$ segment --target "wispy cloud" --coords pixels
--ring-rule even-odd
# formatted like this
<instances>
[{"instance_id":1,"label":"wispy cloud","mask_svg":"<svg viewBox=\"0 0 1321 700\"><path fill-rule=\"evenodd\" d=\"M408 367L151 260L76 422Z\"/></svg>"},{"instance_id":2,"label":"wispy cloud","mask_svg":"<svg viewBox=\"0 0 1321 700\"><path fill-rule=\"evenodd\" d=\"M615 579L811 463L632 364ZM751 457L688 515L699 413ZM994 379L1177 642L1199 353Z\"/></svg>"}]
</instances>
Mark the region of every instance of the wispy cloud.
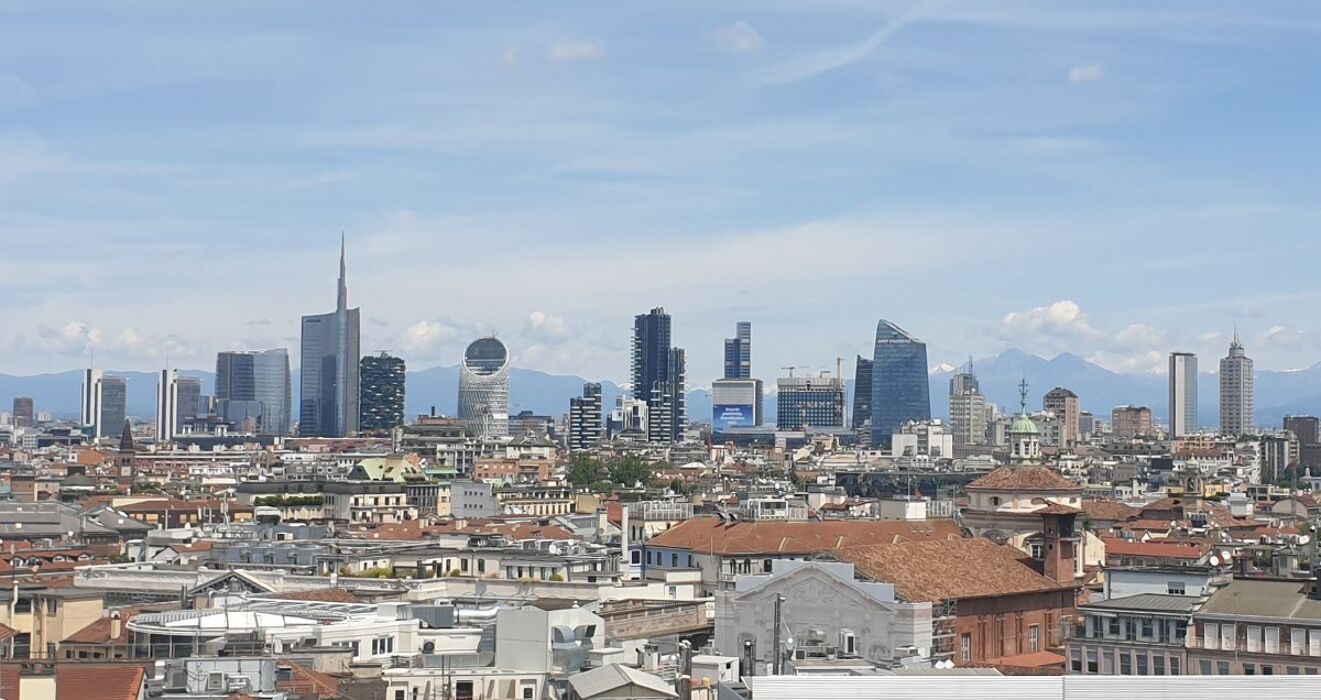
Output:
<instances>
[{"instance_id":1,"label":"wispy cloud","mask_svg":"<svg viewBox=\"0 0 1321 700\"><path fill-rule=\"evenodd\" d=\"M781 64L770 71L763 82L769 85L777 85L793 83L812 78L850 65L866 58L880 48L902 29L920 19L929 4L926 0L921 0L885 24L871 35L858 42L795 58Z\"/></svg>"},{"instance_id":2,"label":"wispy cloud","mask_svg":"<svg viewBox=\"0 0 1321 700\"><path fill-rule=\"evenodd\" d=\"M745 21L740 19L729 26L714 30L713 35L717 42L729 50L742 53L758 52L765 48L765 43L763 37Z\"/></svg>"},{"instance_id":3,"label":"wispy cloud","mask_svg":"<svg viewBox=\"0 0 1321 700\"><path fill-rule=\"evenodd\" d=\"M551 43L547 48L547 57L554 62L571 62L599 60L605 57L606 51L602 44L595 42L583 40L559 40Z\"/></svg>"},{"instance_id":4,"label":"wispy cloud","mask_svg":"<svg viewBox=\"0 0 1321 700\"><path fill-rule=\"evenodd\" d=\"M1089 64L1075 66L1070 69L1068 73L1069 82L1080 83L1094 82L1100 80L1104 74L1104 67L1100 64Z\"/></svg>"}]
</instances>

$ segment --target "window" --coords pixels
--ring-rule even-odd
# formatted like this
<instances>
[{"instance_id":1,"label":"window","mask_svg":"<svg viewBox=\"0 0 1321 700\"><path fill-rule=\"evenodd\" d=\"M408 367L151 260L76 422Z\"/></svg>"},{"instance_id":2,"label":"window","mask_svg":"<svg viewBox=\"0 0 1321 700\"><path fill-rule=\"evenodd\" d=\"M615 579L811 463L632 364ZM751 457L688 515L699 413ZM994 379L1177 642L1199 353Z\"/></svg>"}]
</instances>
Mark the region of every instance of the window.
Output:
<instances>
[{"instance_id":1,"label":"window","mask_svg":"<svg viewBox=\"0 0 1321 700\"><path fill-rule=\"evenodd\" d=\"M1261 667L1261 675L1274 675L1274 666L1270 664L1263 664Z\"/></svg>"},{"instance_id":2,"label":"window","mask_svg":"<svg viewBox=\"0 0 1321 700\"><path fill-rule=\"evenodd\" d=\"M1181 659L1177 656L1169 656L1169 675L1181 675Z\"/></svg>"},{"instance_id":3,"label":"window","mask_svg":"<svg viewBox=\"0 0 1321 700\"><path fill-rule=\"evenodd\" d=\"M1114 675L1115 671L1115 652L1108 650L1103 652L1101 661L1102 661L1101 671L1102 675Z\"/></svg>"},{"instance_id":4,"label":"window","mask_svg":"<svg viewBox=\"0 0 1321 700\"><path fill-rule=\"evenodd\" d=\"M209 691L220 691L224 689L224 673L207 673L206 689Z\"/></svg>"},{"instance_id":5,"label":"window","mask_svg":"<svg viewBox=\"0 0 1321 700\"><path fill-rule=\"evenodd\" d=\"M1305 675L1317 675L1319 670L1315 667L1307 667L1305 670Z\"/></svg>"},{"instance_id":6,"label":"window","mask_svg":"<svg viewBox=\"0 0 1321 700\"><path fill-rule=\"evenodd\" d=\"M1255 675L1256 671L1255 666L1249 663L1243 663L1243 675Z\"/></svg>"},{"instance_id":7,"label":"window","mask_svg":"<svg viewBox=\"0 0 1321 700\"><path fill-rule=\"evenodd\" d=\"M971 634L965 633L960 636L960 658L963 663L967 663L971 662L972 656L972 643Z\"/></svg>"},{"instance_id":8,"label":"window","mask_svg":"<svg viewBox=\"0 0 1321 700\"><path fill-rule=\"evenodd\" d=\"M1132 661L1131 654L1127 652L1121 652L1119 656L1120 662L1120 675L1132 675Z\"/></svg>"},{"instance_id":9,"label":"window","mask_svg":"<svg viewBox=\"0 0 1321 700\"><path fill-rule=\"evenodd\" d=\"M1300 670L1298 666L1287 666L1286 671L1287 675L1299 675Z\"/></svg>"},{"instance_id":10,"label":"window","mask_svg":"<svg viewBox=\"0 0 1321 700\"><path fill-rule=\"evenodd\" d=\"M1144 652L1136 653L1136 663L1137 675L1143 676L1148 675L1148 655Z\"/></svg>"},{"instance_id":11,"label":"window","mask_svg":"<svg viewBox=\"0 0 1321 700\"><path fill-rule=\"evenodd\" d=\"M532 700L534 692L534 688L530 686L526 686L522 688L522 698L525 700Z\"/></svg>"},{"instance_id":12,"label":"window","mask_svg":"<svg viewBox=\"0 0 1321 700\"><path fill-rule=\"evenodd\" d=\"M1097 653L1094 649L1087 652L1087 673L1094 675L1098 673L1097 660Z\"/></svg>"},{"instance_id":13,"label":"window","mask_svg":"<svg viewBox=\"0 0 1321 700\"><path fill-rule=\"evenodd\" d=\"M1212 675L1212 662L1208 660L1201 660L1200 663L1200 675Z\"/></svg>"},{"instance_id":14,"label":"window","mask_svg":"<svg viewBox=\"0 0 1321 700\"><path fill-rule=\"evenodd\" d=\"M1141 636L1149 640L1155 636L1154 631L1154 621L1150 618L1143 618L1141 622Z\"/></svg>"},{"instance_id":15,"label":"window","mask_svg":"<svg viewBox=\"0 0 1321 700\"><path fill-rule=\"evenodd\" d=\"M53 598L49 598L46 600L47 604L47 611L48 615L56 615L58 610L58 603L57 599Z\"/></svg>"},{"instance_id":16,"label":"window","mask_svg":"<svg viewBox=\"0 0 1321 700\"><path fill-rule=\"evenodd\" d=\"M395 700L405 700L405 690L401 689L397 689L395 692Z\"/></svg>"},{"instance_id":17,"label":"window","mask_svg":"<svg viewBox=\"0 0 1321 700\"><path fill-rule=\"evenodd\" d=\"M474 696L474 685L473 681L457 681L455 684L455 700L473 700Z\"/></svg>"},{"instance_id":18,"label":"window","mask_svg":"<svg viewBox=\"0 0 1321 700\"><path fill-rule=\"evenodd\" d=\"M1230 665L1228 661L1217 661L1217 674L1225 676L1230 675Z\"/></svg>"},{"instance_id":19,"label":"window","mask_svg":"<svg viewBox=\"0 0 1321 700\"><path fill-rule=\"evenodd\" d=\"M1113 617L1108 619L1108 634L1112 637L1118 637L1122 634L1121 629L1121 623L1120 619L1116 617Z\"/></svg>"},{"instance_id":20,"label":"window","mask_svg":"<svg viewBox=\"0 0 1321 700\"><path fill-rule=\"evenodd\" d=\"M1267 627L1265 630L1265 652L1271 654L1278 654L1280 651L1280 628L1276 627Z\"/></svg>"},{"instance_id":21,"label":"window","mask_svg":"<svg viewBox=\"0 0 1321 700\"><path fill-rule=\"evenodd\" d=\"M1034 653L1040 651L1040 626L1035 624L1029 626L1029 652Z\"/></svg>"},{"instance_id":22,"label":"window","mask_svg":"<svg viewBox=\"0 0 1321 700\"><path fill-rule=\"evenodd\" d=\"M1186 592L1185 583L1180 581L1171 581L1167 583L1167 594L1172 595L1185 595Z\"/></svg>"},{"instance_id":23,"label":"window","mask_svg":"<svg viewBox=\"0 0 1321 700\"><path fill-rule=\"evenodd\" d=\"M1161 676L1166 675L1165 662L1166 660L1164 655L1158 654L1154 654L1151 660L1152 664L1152 675Z\"/></svg>"},{"instance_id":24,"label":"window","mask_svg":"<svg viewBox=\"0 0 1321 700\"><path fill-rule=\"evenodd\" d=\"M1071 650L1070 668L1073 673L1082 673L1082 654L1081 650L1076 648Z\"/></svg>"},{"instance_id":25,"label":"window","mask_svg":"<svg viewBox=\"0 0 1321 700\"><path fill-rule=\"evenodd\" d=\"M1219 625L1215 623L1203 623L1203 648L1207 649L1214 650L1219 648Z\"/></svg>"},{"instance_id":26,"label":"window","mask_svg":"<svg viewBox=\"0 0 1321 700\"><path fill-rule=\"evenodd\" d=\"M1263 627L1255 625L1248 625L1246 628L1246 650L1249 652L1262 652Z\"/></svg>"},{"instance_id":27,"label":"window","mask_svg":"<svg viewBox=\"0 0 1321 700\"><path fill-rule=\"evenodd\" d=\"M1294 628L1290 630L1290 654L1297 655L1304 655L1306 631L1301 628Z\"/></svg>"},{"instance_id":28,"label":"window","mask_svg":"<svg viewBox=\"0 0 1321 700\"><path fill-rule=\"evenodd\" d=\"M671 568L678 568L678 553L671 553L671 562L670 564Z\"/></svg>"}]
</instances>

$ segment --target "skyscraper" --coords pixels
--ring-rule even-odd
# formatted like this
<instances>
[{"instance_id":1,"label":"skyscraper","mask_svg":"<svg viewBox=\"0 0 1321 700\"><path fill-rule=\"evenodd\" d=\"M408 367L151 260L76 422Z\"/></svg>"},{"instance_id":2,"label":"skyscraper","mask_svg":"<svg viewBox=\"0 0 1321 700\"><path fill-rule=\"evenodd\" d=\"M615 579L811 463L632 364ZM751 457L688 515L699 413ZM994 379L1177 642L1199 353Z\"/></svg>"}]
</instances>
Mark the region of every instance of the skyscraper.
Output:
<instances>
[{"instance_id":1,"label":"skyscraper","mask_svg":"<svg viewBox=\"0 0 1321 700\"><path fill-rule=\"evenodd\" d=\"M845 387L841 378L824 375L816 377L783 377L777 380L777 429L784 431L800 431L812 428L840 428L844 427Z\"/></svg>"},{"instance_id":2,"label":"skyscraper","mask_svg":"<svg viewBox=\"0 0 1321 700\"><path fill-rule=\"evenodd\" d=\"M224 420L232 423L240 430L250 430L260 435L283 436L288 434L291 424L291 381L288 352L282 348L257 351L226 351L217 354L215 396L217 404L217 414Z\"/></svg>"},{"instance_id":3,"label":"skyscraper","mask_svg":"<svg viewBox=\"0 0 1321 700\"><path fill-rule=\"evenodd\" d=\"M117 430L121 430L126 421L127 390L126 379L118 376L106 375L99 377L95 383L97 417L94 422L95 437L113 437Z\"/></svg>"},{"instance_id":4,"label":"skyscraper","mask_svg":"<svg viewBox=\"0 0 1321 700\"><path fill-rule=\"evenodd\" d=\"M477 435L498 437L508 435L508 389L509 353L504 343L492 336L473 341L466 349L461 363L458 394L458 417L470 431Z\"/></svg>"},{"instance_id":5,"label":"skyscraper","mask_svg":"<svg viewBox=\"0 0 1321 700\"><path fill-rule=\"evenodd\" d=\"M345 437L357 432L359 412L360 309L348 307L345 247L342 239L336 311L330 313L303 317L302 326L299 434L304 436Z\"/></svg>"},{"instance_id":6,"label":"skyscraper","mask_svg":"<svg viewBox=\"0 0 1321 700\"><path fill-rule=\"evenodd\" d=\"M604 435L602 411L602 388L600 383L589 382L584 384L581 397L571 397L568 424L568 446L570 450L590 450L599 446Z\"/></svg>"},{"instance_id":7,"label":"skyscraper","mask_svg":"<svg viewBox=\"0 0 1321 700\"><path fill-rule=\"evenodd\" d=\"M966 370L955 374L950 380L948 402L950 431L954 448L965 447L985 444L989 416L985 397L981 392L970 360Z\"/></svg>"},{"instance_id":8,"label":"skyscraper","mask_svg":"<svg viewBox=\"0 0 1321 700\"><path fill-rule=\"evenodd\" d=\"M1063 387L1056 387L1044 395L1043 402L1043 408L1055 415L1060 425L1059 442L1061 447L1070 447L1077 441L1079 433L1079 399L1075 392Z\"/></svg>"},{"instance_id":9,"label":"skyscraper","mask_svg":"<svg viewBox=\"0 0 1321 700\"><path fill-rule=\"evenodd\" d=\"M1169 407L1170 435L1171 439L1184 437L1195 432L1197 425L1197 356L1186 352L1172 352L1169 358Z\"/></svg>"},{"instance_id":10,"label":"skyscraper","mask_svg":"<svg viewBox=\"0 0 1321 700\"><path fill-rule=\"evenodd\" d=\"M853 401L851 419L851 425L859 439L870 439L870 434L873 362L859 355L856 357Z\"/></svg>"},{"instance_id":11,"label":"skyscraper","mask_svg":"<svg viewBox=\"0 0 1321 700\"><path fill-rule=\"evenodd\" d=\"M34 400L30 397L14 397L12 404L14 425L17 427L31 427L35 425L35 417Z\"/></svg>"},{"instance_id":12,"label":"skyscraper","mask_svg":"<svg viewBox=\"0 0 1321 700\"><path fill-rule=\"evenodd\" d=\"M361 361L361 417L359 427L364 432L388 433L395 428L403 426L404 420L406 365L403 359L382 352L378 356L364 356Z\"/></svg>"},{"instance_id":13,"label":"skyscraper","mask_svg":"<svg viewBox=\"0 0 1321 700\"><path fill-rule=\"evenodd\" d=\"M632 378L634 398L645 402L648 407L648 439L653 442L670 443L680 440L686 425L686 409L685 388L686 360L683 349L671 347L671 317L659 306L644 314L636 315L632 348Z\"/></svg>"},{"instance_id":14,"label":"skyscraper","mask_svg":"<svg viewBox=\"0 0 1321 700\"><path fill-rule=\"evenodd\" d=\"M725 338L724 343L724 379L746 379L751 378L751 323L746 321L736 323L736 334L734 338Z\"/></svg>"},{"instance_id":15,"label":"skyscraper","mask_svg":"<svg viewBox=\"0 0 1321 700\"><path fill-rule=\"evenodd\" d=\"M873 445L888 447L893 434L906 422L931 420L926 345L890 321L882 319L877 325L872 371L872 417L871 432Z\"/></svg>"},{"instance_id":16,"label":"skyscraper","mask_svg":"<svg viewBox=\"0 0 1321 700\"><path fill-rule=\"evenodd\" d=\"M1219 386L1220 432L1225 435L1242 435L1253 431L1254 395L1253 361L1247 357L1236 330L1226 357L1220 360Z\"/></svg>"},{"instance_id":17,"label":"skyscraper","mask_svg":"<svg viewBox=\"0 0 1321 700\"><path fill-rule=\"evenodd\" d=\"M1122 405L1115 407L1112 411L1112 432L1116 437L1125 438L1133 438L1139 436L1149 436L1153 434L1153 428L1152 413L1149 408L1142 406Z\"/></svg>"},{"instance_id":18,"label":"skyscraper","mask_svg":"<svg viewBox=\"0 0 1321 700\"><path fill-rule=\"evenodd\" d=\"M100 371L93 368L88 368L84 371L81 388L80 415L80 426L95 426L100 414L98 398L97 384L103 375ZM94 430L92 435L99 436L98 432Z\"/></svg>"},{"instance_id":19,"label":"skyscraper","mask_svg":"<svg viewBox=\"0 0 1321 700\"><path fill-rule=\"evenodd\" d=\"M201 414L202 394L202 388L200 379L185 377L178 377L175 384L176 388L175 408L176 412L175 424L176 434L183 432L183 427Z\"/></svg>"},{"instance_id":20,"label":"skyscraper","mask_svg":"<svg viewBox=\"0 0 1321 700\"><path fill-rule=\"evenodd\" d=\"M178 429L178 377L177 370L171 369L163 369L158 378L156 397L156 410L155 439L157 444L165 444L171 442Z\"/></svg>"}]
</instances>

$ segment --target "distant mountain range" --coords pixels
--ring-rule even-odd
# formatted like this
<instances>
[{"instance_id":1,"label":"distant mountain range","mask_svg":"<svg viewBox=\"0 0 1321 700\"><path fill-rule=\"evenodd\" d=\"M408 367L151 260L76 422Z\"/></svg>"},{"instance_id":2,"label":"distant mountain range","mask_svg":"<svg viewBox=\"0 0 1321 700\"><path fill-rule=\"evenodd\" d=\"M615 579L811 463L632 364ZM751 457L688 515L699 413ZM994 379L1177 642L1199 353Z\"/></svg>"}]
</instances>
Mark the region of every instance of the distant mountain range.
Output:
<instances>
[{"instance_id":1,"label":"distant mountain range","mask_svg":"<svg viewBox=\"0 0 1321 700\"><path fill-rule=\"evenodd\" d=\"M1067 387L1079 395L1082 408L1107 421L1112 407L1123 404L1147 405L1158 422L1167 419L1167 381L1162 375L1115 373L1068 352L1048 359L1014 349L974 362L974 370L989 401L1007 410L1018 410L1018 382L1025 377L1029 385L1029 410L1040 410L1043 394L1056 386ZM1279 426L1284 415L1321 413L1321 363L1303 370L1256 372L1256 422L1263 426ZM0 375L0 408L7 409L13 396L33 396L37 410L63 417L77 417L82 371L72 371L28 376ZM569 398L580 395L585 379L571 375L558 375L513 367L510 376L510 413L528 410L538 414L558 416L566 412ZM437 414L454 415L457 409L458 365L408 372L406 412L409 417L429 413L434 405ZM128 414L146 418L154 415L156 372L115 372L128 380ZM1218 425L1218 376L1206 372L1199 377L1199 422L1206 426ZM947 417L948 380L956 370L942 365L929 374L933 416ZM694 390L687 394L689 419L706 422L711 418L710 390ZM624 391L612 382L602 381L603 406L608 410ZM763 409L768 423L773 422L775 411L774 379L767 380L767 396ZM204 393L213 392L214 375L207 371L181 370L182 375L202 379ZM852 405L852 381L848 381L848 408ZM295 371L293 392L296 405L298 389Z\"/></svg>"}]
</instances>

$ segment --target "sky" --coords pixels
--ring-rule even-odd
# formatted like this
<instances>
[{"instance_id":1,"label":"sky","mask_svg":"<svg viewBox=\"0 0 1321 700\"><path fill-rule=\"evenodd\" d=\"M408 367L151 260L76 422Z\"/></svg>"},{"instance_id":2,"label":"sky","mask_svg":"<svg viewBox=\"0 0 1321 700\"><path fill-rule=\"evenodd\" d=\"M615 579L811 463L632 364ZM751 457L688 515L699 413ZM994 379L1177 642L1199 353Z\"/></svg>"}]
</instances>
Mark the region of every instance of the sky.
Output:
<instances>
[{"instance_id":1,"label":"sky","mask_svg":"<svg viewBox=\"0 0 1321 700\"><path fill-rule=\"evenodd\" d=\"M91 352L103 369L210 368L219 349L297 347L298 317L333 309L340 232L348 239L350 303L363 308L363 353L388 349L416 368L455 364L468 341L491 332L506 340L518 366L599 379L626 379L632 316L662 305L673 315L675 344L687 348L689 383L701 387L721 373L722 343L740 319L753 321L755 374L771 379L789 365L821 371L870 348L877 318L891 319L927 342L932 365L1019 348L1049 357L1066 350L1121 372L1160 372L1171 349L1220 357L1236 328L1259 369L1291 369L1321 361L1321 235L1321 91L1321 4L1292 2L832 1L557 3L144 2L80 3L49 1L0 3L0 372L22 374L80 368Z\"/></svg>"}]
</instances>

